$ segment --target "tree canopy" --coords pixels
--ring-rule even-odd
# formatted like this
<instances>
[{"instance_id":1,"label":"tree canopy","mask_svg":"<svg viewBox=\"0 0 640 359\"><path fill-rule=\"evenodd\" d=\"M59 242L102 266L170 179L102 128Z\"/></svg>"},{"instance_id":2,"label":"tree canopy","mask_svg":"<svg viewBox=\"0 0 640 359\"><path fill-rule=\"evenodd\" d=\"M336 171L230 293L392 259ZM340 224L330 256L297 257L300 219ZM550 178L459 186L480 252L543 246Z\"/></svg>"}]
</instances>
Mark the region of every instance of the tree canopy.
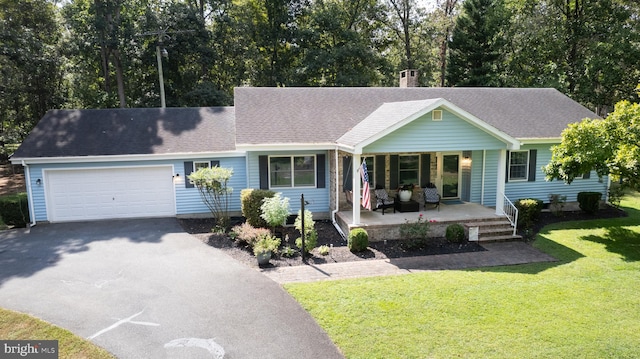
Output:
<instances>
[{"instance_id":1,"label":"tree canopy","mask_svg":"<svg viewBox=\"0 0 640 359\"><path fill-rule=\"evenodd\" d=\"M161 58L167 105L172 107L232 105L234 86L398 86L399 72L410 67L419 71L419 86L477 86L554 87L603 116L620 100L639 101L634 89L640 74L640 4L633 0L200 0L0 0L0 143L18 143L49 108L158 107L161 103L156 48L164 49L169 56Z\"/></svg>"},{"instance_id":2,"label":"tree canopy","mask_svg":"<svg viewBox=\"0 0 640 359\"><path fill-rule=\"evenodd\" d=\"M640 191L640 104L627 101L622 101L615 105L615 110L605 119L586 119L579 123L573 124L563 131L561 144L552 147L552 160L543 169L548 180L558 179L570 183L576 178L595 169L599 177L610 175L612 180L620 183L624 187L630 187Z\"/></svg>"}]
</instances>

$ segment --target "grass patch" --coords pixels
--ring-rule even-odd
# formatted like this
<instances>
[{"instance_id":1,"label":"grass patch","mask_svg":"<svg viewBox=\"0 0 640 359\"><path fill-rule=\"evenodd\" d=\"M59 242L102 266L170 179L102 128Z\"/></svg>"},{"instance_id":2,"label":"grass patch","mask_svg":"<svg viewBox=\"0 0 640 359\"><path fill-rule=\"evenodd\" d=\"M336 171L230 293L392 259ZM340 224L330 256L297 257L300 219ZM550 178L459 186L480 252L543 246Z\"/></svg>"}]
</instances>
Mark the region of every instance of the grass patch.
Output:
<instances>
[{"instance_id":1,"label":"grass patch","mask_svg":"<svg viewBox=\"0 0 640 359\"><path fill-rule=\"evenodd\" d=\"M110 359L115 358L110 353L86 340L75 335L68 331L28 315L0 308L0 337L4 340L58 340L59 354L59 358L90 359Z\"/></svg>"},{"instance_id":2,"label":"grass patch","mask_svg":"<svg viewBox=\"0 0 640 359\"><path fill-rule=\"evenodd\" d=\"M603 220L557 223L542 230L533 245L559 259L557 263L543 263L471 270L427 272L409 275L286 285L286 289L310 312L348 358L640 358L640 297L637 292L640 285L640 194L632 193L621 202L630 217Z\"/></svg>"}]
</instances>

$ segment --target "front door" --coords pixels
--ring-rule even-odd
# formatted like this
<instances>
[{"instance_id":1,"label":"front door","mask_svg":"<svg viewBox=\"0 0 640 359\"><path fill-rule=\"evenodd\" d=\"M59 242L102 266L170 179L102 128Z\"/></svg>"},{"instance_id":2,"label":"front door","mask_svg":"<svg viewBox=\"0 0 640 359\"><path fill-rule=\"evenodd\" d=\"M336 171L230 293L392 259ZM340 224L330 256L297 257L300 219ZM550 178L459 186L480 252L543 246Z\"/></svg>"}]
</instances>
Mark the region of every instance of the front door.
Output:
<instances>
[{"instance_id":1,"label":"front door","mask_svg":"<svg viewBox=\"0 0 640 359\"><path fill-rule=\"evenodd\" d=\"M439 169L441 182L441 191L442 199L460 199L460 153L442 153Z\"/></svg>"}]
</instances>

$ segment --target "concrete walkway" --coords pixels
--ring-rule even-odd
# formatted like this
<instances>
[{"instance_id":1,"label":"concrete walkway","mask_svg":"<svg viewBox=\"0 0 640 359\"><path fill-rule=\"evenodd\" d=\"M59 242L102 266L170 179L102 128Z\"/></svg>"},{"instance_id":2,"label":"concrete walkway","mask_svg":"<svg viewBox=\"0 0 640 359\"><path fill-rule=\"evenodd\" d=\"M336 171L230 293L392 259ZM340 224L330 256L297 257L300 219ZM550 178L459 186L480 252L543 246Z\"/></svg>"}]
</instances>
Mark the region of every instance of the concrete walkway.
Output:
<instances>
[{"instance_id":1,"label":"concrete walkway","mask_svg":"<svg viewBox=\"0 0 640 359\"><path fill-rule=\"evenodd\" d=\"M523 264L541 262L553 262L557 260L553 257L542 252L523 242L499 242L481 244L487 251L479 252L450 254L403 258L379 260L367 260L339 263L271 268L261 269L262 273L278 283L282 284L296 282L310 282L324 280L334 280L351 278L396 275L435 270L449 270Z\"/></svg>"}]
</instances>

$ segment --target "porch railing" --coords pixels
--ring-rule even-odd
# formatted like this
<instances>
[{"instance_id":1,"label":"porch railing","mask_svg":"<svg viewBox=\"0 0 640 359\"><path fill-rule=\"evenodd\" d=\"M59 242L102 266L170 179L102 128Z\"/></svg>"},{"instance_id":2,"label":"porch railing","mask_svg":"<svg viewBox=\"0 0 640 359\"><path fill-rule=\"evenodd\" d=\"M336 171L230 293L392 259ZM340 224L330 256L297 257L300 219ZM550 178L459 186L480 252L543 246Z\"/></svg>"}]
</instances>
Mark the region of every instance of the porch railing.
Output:
<instances>
[{"instance_id":1,"label":"porch railing","mask_svg":"<svg viewBox=\"0 0 640 359\"><path fill-rule=\"evenodd\" d=\"M517 231L518 211L518 210L514 204L508 199L504 193L502 193L503 201L503 212L506 216L511 224L513 228L513 235L515 236Z\"/></svg>"}]
</instances>

